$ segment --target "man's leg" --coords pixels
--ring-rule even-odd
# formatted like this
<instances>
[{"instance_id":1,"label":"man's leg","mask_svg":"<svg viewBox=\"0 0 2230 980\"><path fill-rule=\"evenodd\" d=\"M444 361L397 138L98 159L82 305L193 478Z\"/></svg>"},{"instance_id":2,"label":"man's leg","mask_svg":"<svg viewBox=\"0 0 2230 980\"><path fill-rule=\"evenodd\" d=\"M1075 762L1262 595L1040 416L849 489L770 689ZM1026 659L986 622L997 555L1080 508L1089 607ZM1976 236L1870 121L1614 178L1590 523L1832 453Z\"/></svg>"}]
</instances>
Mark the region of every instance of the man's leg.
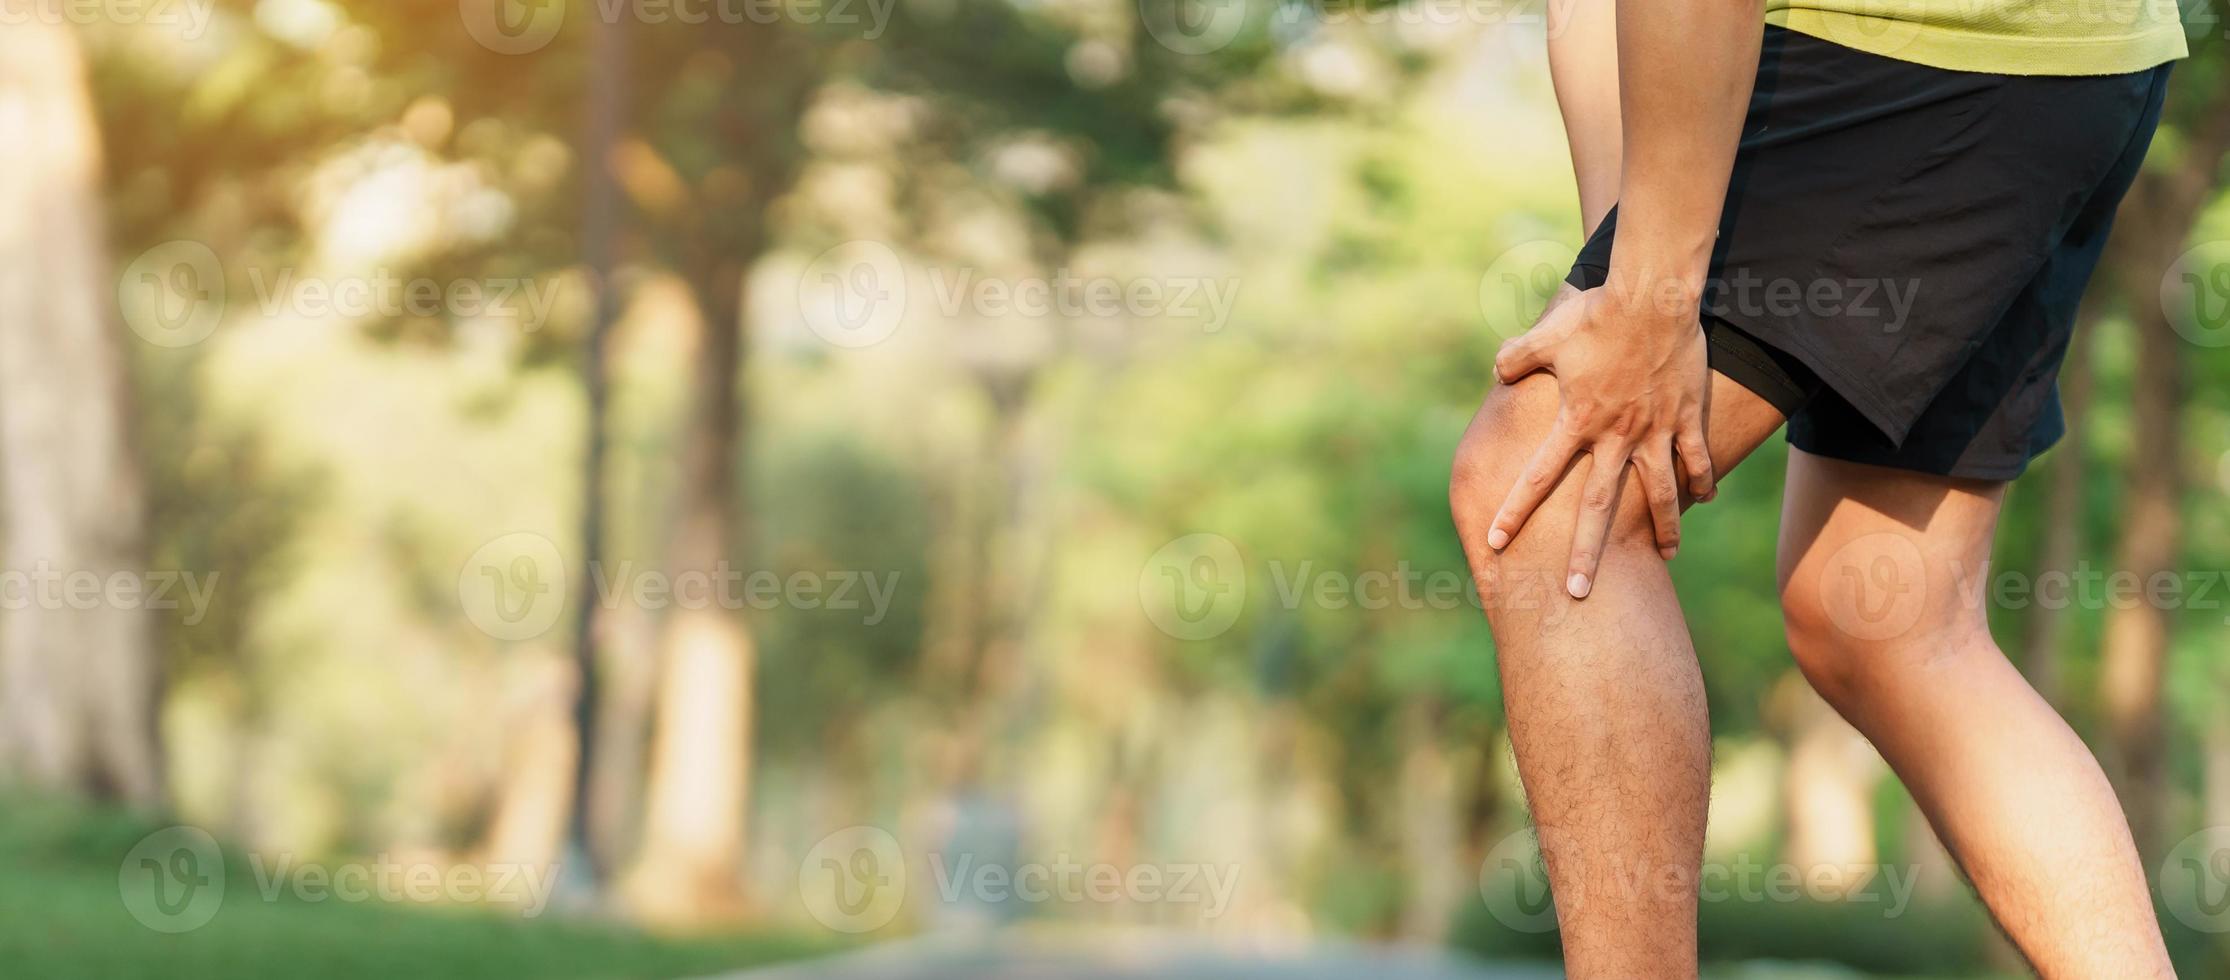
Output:
<instances>
[{"instance_id":1,"label":"man's leg","mask_svg":"<svg viewBox=\"0 0 2230 980\"><path fill-rule=\"evenodd\" d=\"M1617 500L1580 500L1590 460L1583 458L1503 552L1495 552L1484 541L1493 515L1559 412L1559 386L1551 376L1537 374L1491 392L1463 438L1450 484L1453 513L1491 622L1513 745L1555 891L1568 975L1576 980L1692 977L1695 971L1697 886L1709 792L1710 743L1702 678L1664 562L1657 553L1646 505L1632 472ZM1769 403L1715 372L1711 379L1708 439L1717 472L1723 475L1780 426L1784 419ZM1617 518L1590 598L1571 600L1563 585L1576 516L1581 506L1617 507Z\"/></svg>"},{"instance_id":2,"label":"man's leg","mask_svg":"<svg viewBox=\"0 0 2230 980\"><path fill-rule=\"evenodd\" d=\"M1790 643L1800 668L1823 697L1875 744L1911 792L2001 925L2043 977L2124 980L2173 977L2136 849L2113 792L2086 746L1996 648L1985 621L1986 571L2004 484L1949 479L1828 459L1791 449L1779 553L1780 590Z\"/></svg>"}]
</instances>

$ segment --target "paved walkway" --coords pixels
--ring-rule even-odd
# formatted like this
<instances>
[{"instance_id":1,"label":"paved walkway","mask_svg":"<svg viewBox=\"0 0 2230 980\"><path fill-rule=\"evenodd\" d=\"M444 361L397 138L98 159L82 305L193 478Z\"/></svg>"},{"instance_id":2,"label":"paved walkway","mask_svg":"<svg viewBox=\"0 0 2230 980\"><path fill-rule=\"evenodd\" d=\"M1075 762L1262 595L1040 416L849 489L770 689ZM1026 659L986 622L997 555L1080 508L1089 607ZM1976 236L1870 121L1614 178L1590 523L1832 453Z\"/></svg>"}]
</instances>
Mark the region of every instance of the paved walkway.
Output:
<instances>
[{"instance_id":1,"label":"paved walkway","mask_svg":"<svg viewBox=\"0 0 2230 980\"><path fill-rule=\"evenodd\" d=\"M1047 937L995 934L968 940L922 939L882 945L838 957L729 975L719 980L1560 980L1562 972L1552 967L1487 967L1435 950L1412 950L1344 944L1320 945L1284 953L1165 936Z\"/></svg>"},{"instance_id":2,"label":"paved walkway","mask_svg":"<svg viewBox=\"0 0 2230 980\"><path fill-rule=\"evenodd\" d=\"M707 980L1562 980L1562 971L1553 965L1485 964L1436 949L1412 949L1326 941L1282 952L1170 934L1009 931L893 942L838 956L779 967L740 972ZM1865 980L1859 973L1828 965L1756 962L1706 968L1705 980Z\"/></svg>"}]
</instances>

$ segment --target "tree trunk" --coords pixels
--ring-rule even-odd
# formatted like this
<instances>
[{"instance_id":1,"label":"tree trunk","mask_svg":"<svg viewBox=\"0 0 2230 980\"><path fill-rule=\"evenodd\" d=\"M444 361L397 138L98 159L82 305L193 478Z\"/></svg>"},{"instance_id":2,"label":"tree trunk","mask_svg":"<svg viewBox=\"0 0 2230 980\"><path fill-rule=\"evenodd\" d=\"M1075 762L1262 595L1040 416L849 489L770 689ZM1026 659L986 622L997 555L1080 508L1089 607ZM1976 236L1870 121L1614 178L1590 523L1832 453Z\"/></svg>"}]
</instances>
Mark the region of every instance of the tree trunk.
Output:
<instances>
[{"instance_id":1,"label":"tree trunk","mask_svg":"<svg viewBox=\"0 0 2230 980\"><path fill-rule=\"evenodd\" d=\"M2230 827L2230 713L2218 711L2210 716L2203 734L2204 759L2202 795L2203 825L2209 827ZM2213 695L2218 698L2230 698L2230 691L2219 686Z\"/></svg>"},{"instance_id":2,"label":"tree trunk","mask_svg":"<svg viewBox=\"0 0 2230 980\"><path fill-rule=\"evenodd\" d=\"M156 729L159 673L150 620L138 600L105 588L96 604L71 601L79 582L138 581L145 596L145 491L127 427L131 414L127 356L109 315L116 289L102 234L105 220L98 198L101 154L78 47L69 29L32 14L29 0L0 1L0 146L0 305L0 568L30 577L30 603L0 615L0 751L37 784L145 805L157 804L163 793Z\"/></svg>"},{"instance_id":3,"label":"tree trunk","mask_svg":"<svg viewBox=\"0 0 2230 980\"><path fill-rule=\"evenodd\" d=\"M571 863L580 859L567 835L579 831L564 819L574 798L572 780L577 770L575 724L569 713L573 685L563 662L545 659L499 675L507 679L523 673L522 694L512 696L503 704L505 737L502 772L496 787L486 835L472 861L485 867L532 868L539 873L556 862L560 880L583 873ZM531 901L519 881L491 881L490 901L515 905ZM593 897L593 893L577 891L560 899L573 904Z\"/></svg>"},{"instance_id":4,"label":"tree trunk","mask_svg":"<svg viewBox=\"0 0 2230 980\"><path fill-rule=\"evenodd\" d=\"M598 846L596 797L600 700L600 656L605 625L596 588L605 553L606 473L609 390L607 347L612 326L619 314L620 299L615 283L615 238L619 230L620 199L612 158L624 116L629 62L625 21L590 18L588 102L582 147L583 179L582 249L595 300L584 346L582 371L585 400L585 441L581 474L580 559L576 586L575 683L572 699L574 770L566 838L568 881L591 896L598 888L610 856Z\"/></svg>"},{"instance_id":5,"label":"tree trunk","mask_svg":"<svg viewBox=\"0 0 2230 980\"><path fill-rule=\"evenodd\" d=\"M2072 575L2083 553L2084 487L2084 425L2089 416L2093 376L2088 350L2097 317L2088 305L2075 331L2059 380L2067 429L2061 443L2054 449L2049 463L2042 531L2044 539L2037 565L2039 575ZM2032 605L2021 663L2030 684L2049 702L2058 707L2061 701L2062 673L2061 655L2071 614L2067 604L2039 602Z\"/></svg>"},{"instance_id":6,"label":"tree trunk","mask_svg":"<svg viewBox=\"0 0 2230 980\"><path fill-rule=\"evenodd\" d=\"M669 610L662 630L655 720L645 799L643 846L628 887L630 904L649 921L682 926L731 918L743 912L741 877L751 758L753 644L734 611L713 603ZM740 568L730 557L741 532L741 500L736 475L741 415L742 296L744 265L730 258L711 258L691 280L703 313L692 419L685 442L681 499L669 566L677 586L693 576L712 583Z\"/></svg>"},{"instance_id":7,"label":"tree trunk","mask_svg":"<svg viewBox=\"0 0 2230 980\"><path fill-rule=\"evenodd\" d=\"M1877 863L1873 794L1886 768L1872 746L1801 679L1792 673L1784 678L1775 696L1775 708L1788 732L1789 741L1785 789L1787 824L1784 857L1806 881L1819 883L1839 894L1868 886Z\"/></svg>"},{"instance_id":8,"label":"tree trunk","mask_svg":"<svg viewBox=\"0 0 2230 980\"><path fill-rule=\"evenodd\" d=\"M2180 473L2182 375L2175 333L2141 303L2136 304L2136 372L2132 380L2133 460L2142 461L2130 468L2122 507L2126 513L2115 564L2116 571L2132 573L2140 584L2175 569L2180 548L2182 479ZM2136 842L2150 855L2159 838L2165 789L2165 743L2161 716L2162 686L2170 637L2170 610L2155 602L2133 601L2112 604L2106 612L2102 656L2102 693L2113 752L2106 766L2115 777Z\"/></svg>"},{"instance_id":9,"label":"tree trunk","mask_svg":"<svg viewBox=\"0 0 2230 980\"><path fill-rule=\"evenodd\" d=\"M978 790L986 763L1009 707L1004 699L1019 686L1031 583L1043 569L1032 558L1023 526L1030 471L1024 426L1036 380L1034 370L1017 374L992 372L978 377L992 410L984 438L969 538L968 638L962 648L967 658L951 678L957 692L950 706L953 750L948 791L957 794Z\"/></svg>"},{"instance_id":10,"label":"tree trunk","mask_svg":"<svg viewBox=\"0 0 2230 980\"><path fill-rule=\"evenodd\" d=\"M1403 706L1401 714L1403 756L1397 781L1401 803L1400 836L1408 888L1399 927L1401 940L1432 945L1446 939L1461 897L1476 884L1465 866L1450 859L1462 851L1464 841L1458 824L1457 781L1455 768L1442 743L1443 706L1434 698L1416 697Z\"/></svg>"}]
</instances>

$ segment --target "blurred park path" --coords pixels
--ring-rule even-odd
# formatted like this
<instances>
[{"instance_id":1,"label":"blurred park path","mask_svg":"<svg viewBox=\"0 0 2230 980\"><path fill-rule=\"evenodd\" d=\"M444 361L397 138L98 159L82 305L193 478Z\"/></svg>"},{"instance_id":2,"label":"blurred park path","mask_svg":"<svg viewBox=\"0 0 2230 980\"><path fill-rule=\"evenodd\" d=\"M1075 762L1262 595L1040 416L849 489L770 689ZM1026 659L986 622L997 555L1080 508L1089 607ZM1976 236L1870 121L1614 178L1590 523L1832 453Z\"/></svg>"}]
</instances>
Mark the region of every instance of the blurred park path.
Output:
<instances>
[{"instance_id":1,"label":"blurred park path","mask_svg":"<svg viewBox=\"0 0 2230 980\"><path fill-rule=\"evenodd\" d=\"M842 956L781 967L737 972L717 980L1049 980L1344 980L1558 980L1562 971L1546 966L1488 966L1437 950L1330 943L1273 951L1159 935L1076 936L996 933L970 939L924 939L882 945Z\"/></svg>"},{"instance_id":2,"label":"blurred park path","mask_svg":"<svg viewBox=\"0 0 2230 980\"><path fill-rule=\"evenodd\" d=\"M936 937L890 943L827 958L727 974L705 980L1323 980L1562 980L1562 970L1550 963L1490 964L1442 950L1332 941L1272 950L1156 933L1085 934L1008 931L961 937ZM1757 961L1706 967L1705 980L1864 980L1865 974L1832 964Z\"/></svg>"}]
</instances>

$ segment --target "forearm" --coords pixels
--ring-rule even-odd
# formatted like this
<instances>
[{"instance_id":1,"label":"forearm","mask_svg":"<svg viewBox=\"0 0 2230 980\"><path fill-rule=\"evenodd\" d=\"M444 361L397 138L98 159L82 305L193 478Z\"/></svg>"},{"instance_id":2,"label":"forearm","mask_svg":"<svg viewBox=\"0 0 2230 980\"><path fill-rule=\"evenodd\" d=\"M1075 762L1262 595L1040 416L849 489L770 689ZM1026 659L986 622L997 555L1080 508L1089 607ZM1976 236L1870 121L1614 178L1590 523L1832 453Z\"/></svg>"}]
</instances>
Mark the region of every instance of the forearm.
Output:
<instances>
[{"instance_id":1,"label":"forearm","mask_svg":"<svg viewBox=\"0 0 2230 980\"><path fill-rule=\"evenodd\" d=\"M1620 298L1669 317L1699 298L1724 204L1743 121L1752 92L1763 29L1763 0L1618 0L1617 45L1622 107L1623 162L1619 198L1620 220L1609 285L1621 289Z\"/></svg>"},{"instance_id":2,"label":"forearm","mask_svg":"<svg viewBox=\"0 0 2230 980\"><path fill-rule=\"evenodd\" d=\"M1549 4L1547 16L1549 66L1572 155L1585 233L1591 236L1618 199L1622 164L1622 142L1616 21L1617 0L1562 0Z\"/></svg>"}]
</instances>

